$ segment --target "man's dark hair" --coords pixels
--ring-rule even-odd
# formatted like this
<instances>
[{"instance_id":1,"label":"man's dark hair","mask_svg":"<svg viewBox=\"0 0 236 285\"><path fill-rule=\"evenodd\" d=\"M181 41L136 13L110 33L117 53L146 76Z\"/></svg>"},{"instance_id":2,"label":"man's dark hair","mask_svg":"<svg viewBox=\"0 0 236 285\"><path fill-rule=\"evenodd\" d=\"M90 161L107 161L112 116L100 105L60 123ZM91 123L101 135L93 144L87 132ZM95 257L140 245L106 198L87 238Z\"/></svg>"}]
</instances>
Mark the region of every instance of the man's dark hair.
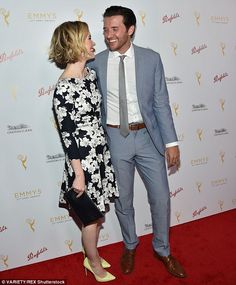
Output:
<instances>
[{"instance_id":1,"label":"man's dark hair","mask_svg":"<svg viewBox=\"0 0 236 285\"><path fill-rule=\"evenodd\" d=\"M125 7L119 6L110 6L110 7L106 9L103 15L103 17L107 17L116 16L120 15L123 16L123 22L126 27L127 31L131 26L134 26L136 29L136 17L134 13L131 9Z\"/></svg>"}]
</instances>

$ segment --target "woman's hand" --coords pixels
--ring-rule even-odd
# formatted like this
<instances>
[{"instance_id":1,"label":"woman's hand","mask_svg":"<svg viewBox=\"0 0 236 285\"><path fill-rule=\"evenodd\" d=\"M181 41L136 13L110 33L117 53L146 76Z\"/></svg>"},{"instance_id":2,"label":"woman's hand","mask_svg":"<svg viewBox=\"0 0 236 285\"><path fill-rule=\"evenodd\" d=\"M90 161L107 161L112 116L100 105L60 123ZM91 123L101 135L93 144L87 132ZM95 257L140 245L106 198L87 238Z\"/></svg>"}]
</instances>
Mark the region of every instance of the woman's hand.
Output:
<instances>
[{"instance_id":1,"label":"woman's hand","mask_svg":"<svg viewBox=\"0 0 236 285\"><path fill-rule=\"evenodd\" d=\"M85 180L84 173L82 172L78 175L76 175L72 185L73 190L77 193L78 193L77 197L81 196L86 189Z\"/></svg>"}]
</instances>

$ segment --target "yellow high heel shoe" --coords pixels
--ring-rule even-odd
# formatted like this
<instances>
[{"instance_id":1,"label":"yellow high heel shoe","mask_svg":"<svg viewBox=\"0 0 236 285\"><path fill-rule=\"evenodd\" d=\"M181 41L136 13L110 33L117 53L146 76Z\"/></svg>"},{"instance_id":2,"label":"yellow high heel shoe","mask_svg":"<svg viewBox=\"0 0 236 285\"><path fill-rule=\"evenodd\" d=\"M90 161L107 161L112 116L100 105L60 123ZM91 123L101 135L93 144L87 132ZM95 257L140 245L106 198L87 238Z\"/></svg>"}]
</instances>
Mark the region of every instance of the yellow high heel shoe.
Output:
<instances>
[{"instance_id":1,"label":"yellow high heel shoe","mask_svg":"<svg viewBox=\"0 0 236 285\"><path fill-rule=\"evenodd\" d=\"M111 264L106 261L106 260L101 257L100 256L101 264L104 269L112 267L111 266ZM82 249L82 252L85 260L86 256L84 249Z\"/></svg>"},{"instance_id":2,"label":"yellow high heel shoe","mask_svg":"<svg viewBox=\"0 0 236 285\"><path fill-rule=\"evenodd\" d=\"M96 280L96 281L101 282L108 282L114 280L116 277L110 273L108 272L105 273L107 274L103 277L99 277L92 269L90 265L87 256L84 260L83 264L85 268L86 269L90 271L94 276Z\"/></svg>"}]
</instances>

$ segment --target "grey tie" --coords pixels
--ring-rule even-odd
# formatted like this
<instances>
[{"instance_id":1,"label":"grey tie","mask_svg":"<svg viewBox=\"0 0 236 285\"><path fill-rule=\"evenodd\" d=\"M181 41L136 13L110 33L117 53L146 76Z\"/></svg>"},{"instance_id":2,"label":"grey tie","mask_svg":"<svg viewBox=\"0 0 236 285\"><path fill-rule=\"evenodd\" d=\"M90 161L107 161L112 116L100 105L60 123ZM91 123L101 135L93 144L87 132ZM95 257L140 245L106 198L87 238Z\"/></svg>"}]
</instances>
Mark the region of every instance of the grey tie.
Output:
<instances>
[{"instance_id":1,"label":"grey tie","mask_svg":"<svg viewBox=\"0 0 236 285\"><path fill-rule=\"evenodd\" d=\"M120 125L120 131L121 135L125 137L129 134L128 115L127 101L126 94L125 74L124 69L124 59L126 56L127 55L122 55L121 57L120 55L119 70L119 105Z\"/></svg>"}]
</instances>

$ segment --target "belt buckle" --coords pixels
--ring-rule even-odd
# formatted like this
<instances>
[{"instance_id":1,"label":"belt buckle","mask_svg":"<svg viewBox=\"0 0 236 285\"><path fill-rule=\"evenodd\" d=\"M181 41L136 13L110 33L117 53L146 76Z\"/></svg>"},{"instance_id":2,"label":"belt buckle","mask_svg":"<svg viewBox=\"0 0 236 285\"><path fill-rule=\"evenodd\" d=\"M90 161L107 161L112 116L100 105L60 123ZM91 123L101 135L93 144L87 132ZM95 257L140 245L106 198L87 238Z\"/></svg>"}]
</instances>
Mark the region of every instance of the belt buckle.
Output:
<instances>
[{"instance_id":1,"label":"belt buckle","mask_svg":"<svg viewBox=\"0 0 236 285\"><path fill-rule=\"evenodd\" d=\"M131 123L130 125L129 123L130 130L139 130L140 128L140 124L142 123Z\"/></svg>"}]
</instances>

